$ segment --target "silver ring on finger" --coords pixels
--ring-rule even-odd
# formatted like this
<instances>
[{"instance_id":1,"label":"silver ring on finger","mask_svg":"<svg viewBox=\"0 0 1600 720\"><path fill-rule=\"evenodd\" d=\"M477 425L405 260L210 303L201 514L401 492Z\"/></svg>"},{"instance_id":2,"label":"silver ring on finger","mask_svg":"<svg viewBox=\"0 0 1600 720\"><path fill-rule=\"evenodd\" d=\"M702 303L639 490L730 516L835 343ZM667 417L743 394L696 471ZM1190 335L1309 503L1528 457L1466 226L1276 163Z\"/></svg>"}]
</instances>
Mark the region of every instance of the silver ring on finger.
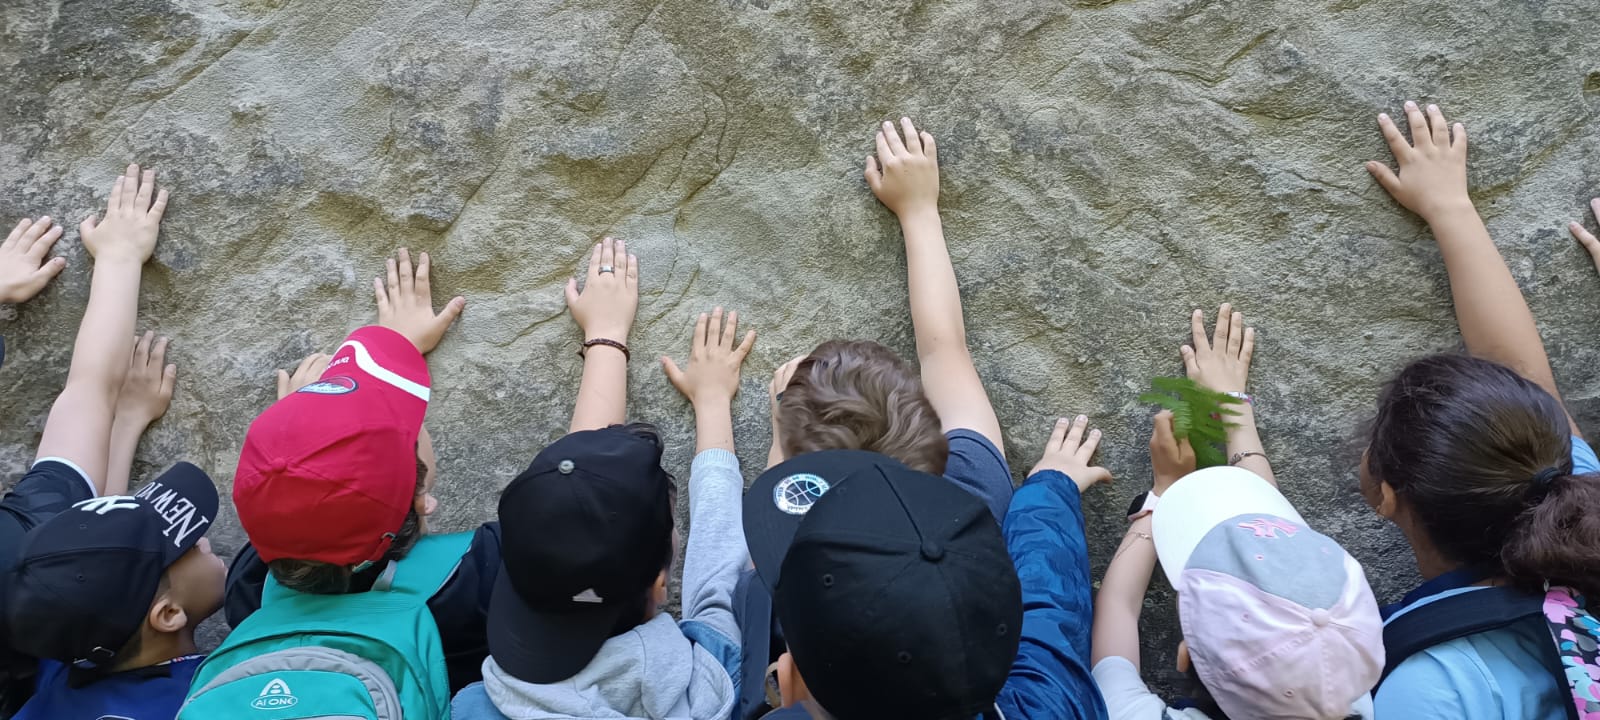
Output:
<instances>
[{"instance_id":1,"label":"silver ring on finger","mask_svg":"<svg viewBox=\"0 0 1600 720\"><path fill-rule=\"evenodd\" d=\"M613 265L600 265L599 273L603 274L610 273L614 273L615 271Z\"/></svg>"}]
</instances>

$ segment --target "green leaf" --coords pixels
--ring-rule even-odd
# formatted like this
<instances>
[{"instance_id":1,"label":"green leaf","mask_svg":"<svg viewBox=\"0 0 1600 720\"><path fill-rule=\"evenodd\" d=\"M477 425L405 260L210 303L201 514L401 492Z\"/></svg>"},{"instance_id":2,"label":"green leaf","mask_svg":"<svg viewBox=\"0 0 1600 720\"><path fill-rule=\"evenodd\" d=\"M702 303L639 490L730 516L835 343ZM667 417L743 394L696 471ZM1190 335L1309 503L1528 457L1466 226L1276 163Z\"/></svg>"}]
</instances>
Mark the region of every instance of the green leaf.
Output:
<instances>
[{"instance_id":1,"label":"green leaf","mask_svg":"<svg viewBox=\"0 0 1600 720\"><path fill-rule=\"evenodd\" d=\"M1203 387L1186 377L1158 377L1151 380L1153 391L1141 394L1138 399L1142 403L1155 405L1172 412L1174 433L1180 439L1188 439L1196 454L1197 466L1202 468L1226 464L1225 451L1217 446L1225 445L1228 429L1236 425L1225 418L1241 414L1228 406L1238 404L1240 400L1232 396Z\"/></svg>"}]
</instances>

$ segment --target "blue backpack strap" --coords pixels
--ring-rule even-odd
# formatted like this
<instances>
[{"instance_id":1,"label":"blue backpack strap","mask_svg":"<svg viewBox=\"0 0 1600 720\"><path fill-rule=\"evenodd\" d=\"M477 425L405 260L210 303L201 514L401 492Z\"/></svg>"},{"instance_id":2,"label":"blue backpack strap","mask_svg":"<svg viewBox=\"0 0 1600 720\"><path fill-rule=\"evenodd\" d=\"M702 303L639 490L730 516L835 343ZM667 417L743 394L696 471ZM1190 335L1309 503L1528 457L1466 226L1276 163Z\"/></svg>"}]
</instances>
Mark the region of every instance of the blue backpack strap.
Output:
<instances>
[{"instance_id":1,"label":"blue backpack strap","mask_svg":"<svg viewBox=\"0 0 1600 720\"><path fill-rule=\"evenodd\" d=\"M1397 667L1411 656L1432 646L1482 632L1507 627L1520 622L1537 622L1545 635L1544 597L1506 587L1488 587L1447 597L1415 608L1386 623L1383 636L1386 655L1386 664L1379 682L1379 687ZM1542 662L1557 679L1558 687L1568 687L1568 682L1552 644L1550 653L1541 653Z\"/></svg>"},{"instance_id":2,"label":"blue backpack strap","mask_svg":"<svg viewBox=\"0 0 1600 720\"><path fill-rule=\"evenodd\" d=\"M735 720L754 720L770 712L766 696L766 671L770 662L773 620L772 598L758 577L754 568L742 571L736 586L734 605L743 640L739 706L735 716Z\"/></svg>"}]
</instances>

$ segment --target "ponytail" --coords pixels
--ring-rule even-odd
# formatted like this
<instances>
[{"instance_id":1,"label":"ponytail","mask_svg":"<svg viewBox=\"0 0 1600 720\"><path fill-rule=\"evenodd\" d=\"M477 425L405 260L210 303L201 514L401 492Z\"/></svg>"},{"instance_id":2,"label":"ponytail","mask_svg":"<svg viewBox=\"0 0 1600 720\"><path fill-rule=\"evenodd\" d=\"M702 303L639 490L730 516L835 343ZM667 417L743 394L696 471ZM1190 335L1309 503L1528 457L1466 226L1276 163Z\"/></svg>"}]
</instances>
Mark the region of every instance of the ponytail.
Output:
<instances>
[{"instance_id":1,"label":"ponytail","mask_svg":"<svg viewBox=\"0 0 1600 720\"><path fill-rule=\"evenodd\" d=\"M1571 587L1586 595L1600 598L1600 475L1554 474L1541 487L1538 478L1530 489L1532 504L1518 516L1512 531L1503 547L1500 560L1508 576L1519 586L1532 590L1542 589L1546 583Z\"/></svg>"}]
</instances>

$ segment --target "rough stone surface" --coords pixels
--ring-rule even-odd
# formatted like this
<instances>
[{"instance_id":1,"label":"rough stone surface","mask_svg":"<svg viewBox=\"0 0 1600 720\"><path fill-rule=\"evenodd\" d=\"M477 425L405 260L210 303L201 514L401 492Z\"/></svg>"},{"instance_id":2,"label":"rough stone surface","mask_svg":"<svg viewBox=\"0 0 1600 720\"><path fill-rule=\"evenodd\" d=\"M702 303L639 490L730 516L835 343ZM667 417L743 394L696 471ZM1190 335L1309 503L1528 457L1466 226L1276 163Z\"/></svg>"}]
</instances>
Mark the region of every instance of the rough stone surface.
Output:
<instances>
[{"instance_id":1,"label":"rough stone surface","mask_svg":"<svg viewBox=\"0 0 1600 720\"><path fill-rule=\"evenodd\" d=\"M1581 422L1600 420L1600 352L1593 341L1600 280L1562 228L1600 188L1600 35L1588 0L1475 0L1443 5L1354 0L693 1L313 0L13 0L0 9L0 215L80 218L101 205L114 174L130 159L156 166L174 197L140 303L141 325L172 335L181 378L174 406L141 446L135 479L185 458L229 485L246 423L271 400L271 373L372 317L369 281L397 244L435 253L438 292L467 295L467 314L432 359L437 385L431 420L442 460L440 526L462 530L492 516L498 490L565 425L580 369L559 288L602 233L629 238L645 269L630 413L666 428L671 469L685 476L692 449L692 416L649 358L684 351L692 315L717 303L740 309L761 334L736 410L741 457L752 478L769 442L763 386L774 365L833 336L874 338L911 353L899 232L859 179L874 122L909 113L940 138L945 218L978 364L1002 419L1019 481L1057 414L1085 411L1108 433L1102 459L1119 477L1086 502L1097 576L1120 537L1127 500L1147 484L1149 412L1134 399L1152 375L1175 374L1188 311L1232 299L1261 331L1253 383L1266 440L1288 496L1365 563L1379 596L1393 600L1416 580L1401 536L1366 510L1353 488L1360 426L1382 381L1409 357L1458 345L1439 255L1426 231L1367 178L1360 161L1387 157L1373 118L1409 98L1440 102L1471 129L1474 195L1541 321L1558 376ZM9 359L0 374L0 460L20 475L63 377L91 266L73 231L60 245L72 265L50 290L2 323ZM1145 613L1146 668L1169 688L1177 620L1160 580ZM213 540L227 554L243 540L229 509Z\"/></svg>"}]
</instances>

